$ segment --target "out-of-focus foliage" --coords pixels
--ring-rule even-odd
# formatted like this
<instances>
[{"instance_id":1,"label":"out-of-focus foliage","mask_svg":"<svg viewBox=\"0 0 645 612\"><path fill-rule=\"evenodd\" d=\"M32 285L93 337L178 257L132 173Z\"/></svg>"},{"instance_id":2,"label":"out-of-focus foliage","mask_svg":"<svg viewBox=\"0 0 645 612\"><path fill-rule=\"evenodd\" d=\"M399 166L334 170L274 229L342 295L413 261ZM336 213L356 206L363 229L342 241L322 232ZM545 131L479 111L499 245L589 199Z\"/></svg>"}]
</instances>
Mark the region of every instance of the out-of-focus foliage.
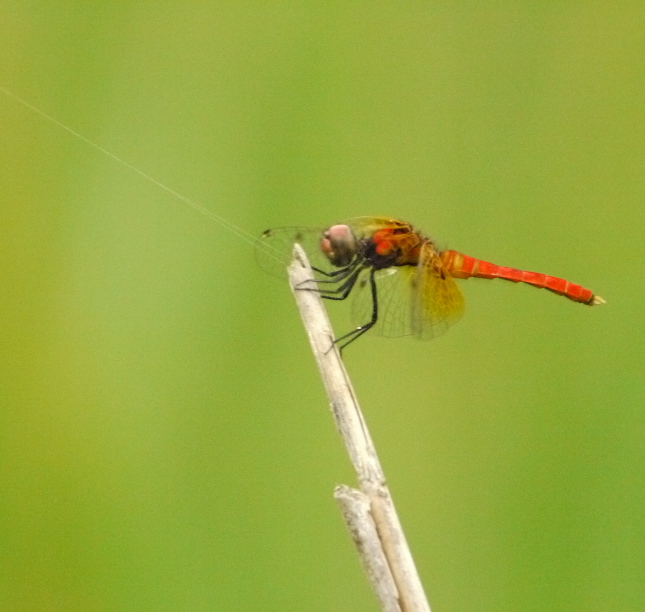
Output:
<instances>
[{"instance_id":1,"label":"out-of-focus foliage","mask_svg":"<svg viewBox=\"0 0 645 612\"><path fill-rule=\"evenodd\" d=\"M596 290L609 303L590 309L542 291L498 281L464 282L469 311L461 322L437 341L385 340L369 334L345 353L434 611L645 610L644 317L641 272L645 185L645 13L642 3L403 3L78 3L5 3L0 22L0 84L126 162L242 229L234 233L124 165L4 94L0 94L0 609L9 611L169 610L362 610L377 609L331 496L334 484L354 482L287 287L258 271L249 239L270 226L329 223L357 215L388 214L413 222L446 246L498 263L562 276ZM345 303L330 306L338 331L348 331Z\"/></svg>"}]
</instances>

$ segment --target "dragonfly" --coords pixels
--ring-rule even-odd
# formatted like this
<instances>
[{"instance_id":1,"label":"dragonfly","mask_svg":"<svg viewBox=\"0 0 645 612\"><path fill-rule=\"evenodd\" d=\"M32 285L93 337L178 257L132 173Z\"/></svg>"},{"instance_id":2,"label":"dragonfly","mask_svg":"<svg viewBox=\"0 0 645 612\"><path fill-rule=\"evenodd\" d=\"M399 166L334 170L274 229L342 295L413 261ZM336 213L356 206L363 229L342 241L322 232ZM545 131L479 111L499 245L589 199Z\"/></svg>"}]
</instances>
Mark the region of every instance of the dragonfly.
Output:
<instances>
[{"instance_id":1,"label":"dragonfly","mask_svg":"<svg viewBox=\"0 0 645 612\"><path fill-rule=\"evenodd\" d=\"M423 339L433 338L445 332L449 326L460 319L464 311L464 297L455 279L469 278L500 279L544 289L578 303L590 306L604 304L605 300L582 286L558 277L498 265L452 250L440 250L435 242L406 222L388 217L358 217L326 228L286 227L265 230L256 251L259 265L271 274L282 274L291 257L294 243L299 243L310 258L315 275L314 286L298 287L303 290L316 290L327 300L344 300L353 294L352 319L356 327L334 341L341 350L371 330L387 337L411 335Z\"/></svg>"}]
</instances>

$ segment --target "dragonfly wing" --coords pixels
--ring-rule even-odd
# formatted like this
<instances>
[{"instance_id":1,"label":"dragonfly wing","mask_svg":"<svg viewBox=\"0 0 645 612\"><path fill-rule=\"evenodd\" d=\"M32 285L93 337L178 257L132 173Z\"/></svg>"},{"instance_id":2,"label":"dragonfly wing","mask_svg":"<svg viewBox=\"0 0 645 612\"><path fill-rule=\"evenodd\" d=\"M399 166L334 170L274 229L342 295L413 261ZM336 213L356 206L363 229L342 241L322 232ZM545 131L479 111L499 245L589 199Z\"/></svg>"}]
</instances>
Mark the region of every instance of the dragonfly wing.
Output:
<instances>
[{"instance_id":1,"label":"dragonfly wing","mask_svg":"<svg viewBox=\"0 0 645 612\"><path fill-rule=\"evenodd\" d=\"M411 334L407 301L408 283L406 279L409 271L393 267L375 272L375 277L378 305L378 317L376 325L372 328L375 333L388 337L397 337ZM362 272L352 292L351 317L352 322L357 328L371 321L373 312L373 303L370 279L371 271L369 269Z\"/></svg>"},{"instance_id":2,"label":"dragonfly wing","mask_svg":"<svg viewBox=\"0 0 645 612\"><path fill-rule=\"evenodd\" d=\"M419 261L410 279L410 318L412 333L420 338L429 339L440 335L446 331L448 327L459 320L463 314L465 305L463 295L455 280L444 268L441 261L436 252L429 245L425 245L421 250Z\"/></svg>"},{"instance_id":3,"label":"dragonfly wing","mask_svg":"<svg viewBox=\"0 0 645 612\"><path fill-rule=\"evenodd\" d=\"M429 248L422 251L418 266L405 266L389 268L375 272L378 307L378 320L373 329L375 333L388 337L395 337L413 335L422 339L431 339L442 334L463 315L464 301L462 293L453 277L442 270L440 260L435 259L435 252ZM353 291L352 308L352 322L358 327L367 323L372 319L373 305L370 278L370 270L364 270Z\"/></svg>"},{"instance_id":4,"label":"dragonfly wing","mask_svg":"<svg viewBox=\"0 0 645 612\"><path fill-rule=\"evenodd\" d=\"M323 228L299 227L283 227L267 230L256 240L255 251L255 258L260 268L273 276L284 278L286 274L286 270L293 258L293 247L296 242L302 246L313 266L329 272L331 265L321 250L320 243L323 232Z\"/></svg>"}]
</instances>

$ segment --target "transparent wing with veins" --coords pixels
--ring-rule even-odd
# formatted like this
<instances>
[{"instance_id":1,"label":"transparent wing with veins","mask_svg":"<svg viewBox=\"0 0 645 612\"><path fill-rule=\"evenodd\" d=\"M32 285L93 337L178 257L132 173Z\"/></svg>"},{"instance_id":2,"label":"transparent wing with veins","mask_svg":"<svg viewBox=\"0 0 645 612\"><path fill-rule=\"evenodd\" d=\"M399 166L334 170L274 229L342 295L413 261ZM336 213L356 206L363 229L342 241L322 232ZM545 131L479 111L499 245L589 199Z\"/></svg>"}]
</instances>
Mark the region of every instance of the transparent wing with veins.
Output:
<instances>
[{"instance_id":1,"label":"transparent wing with veins","mask_svg":"<svg viewBox=\"0 0 645 612\"><path fill-rule=\"evenodd\" d=\"M293 258L293 247L295 243L301 244L306 253L312 266L326 272L331 272L335 270L320 248L320 242L325 228L309 227L282 227L267 230L257 240L255 251L256 260L260 268L271 275L280 278L285 278L287 268Z\"/></svg>"},{"instance_id":2,"label":"transparent wing with veins","mask_svg":"<svg viewBox=\"0 0 645 612\"><path fill-rule=\"evenodd\" d=\"M442 272L430 249L423 248L418 266L406 266L386 268L375 273L378 304L378 320L373 329L376 333L386 337L395 337L411 335L424 339L431 339L444 333L450 325L458 321L464 311L464 300L461 291L452 277ZM363 272L354 291L352 302L352 323L360 327L371 319L373 306L368 272Z\"/></svg>"}]
</instances>

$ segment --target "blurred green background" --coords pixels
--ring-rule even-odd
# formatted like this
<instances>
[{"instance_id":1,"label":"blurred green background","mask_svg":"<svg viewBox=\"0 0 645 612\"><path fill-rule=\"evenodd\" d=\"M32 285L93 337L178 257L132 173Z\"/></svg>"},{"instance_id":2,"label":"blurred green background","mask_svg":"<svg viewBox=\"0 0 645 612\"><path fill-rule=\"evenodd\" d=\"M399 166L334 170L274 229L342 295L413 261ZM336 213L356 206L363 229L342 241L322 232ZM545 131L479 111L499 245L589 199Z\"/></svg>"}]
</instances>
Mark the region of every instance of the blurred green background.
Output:
<instances>
[{"instance_id":1,"label":"blurred green background","mask_svg":"<svg viewBox=\"0 0 645 612\"><path fill-rule=\"evenodd\" d=\"M603 308L585 308L544 291L502 282L467 281L468 313L448 334L432 342L366 336L345 354L434 612L645 610L645 362L642 272L645 188L645 7L642 2L406 2L25 3L8 1L0 6L0 85L136 167L255 236L268 226L328 223L359 215L384 214L412 221L445 246L498 263L558 275L590 287L608 300ZM377 610L332 496L334 484L355 483L288 288L258 270L250 243L68 132L0 92L0 610L12 611ZM346 304L331 307L337 331L349 330Z\"/></svg>"}]
</instances>

